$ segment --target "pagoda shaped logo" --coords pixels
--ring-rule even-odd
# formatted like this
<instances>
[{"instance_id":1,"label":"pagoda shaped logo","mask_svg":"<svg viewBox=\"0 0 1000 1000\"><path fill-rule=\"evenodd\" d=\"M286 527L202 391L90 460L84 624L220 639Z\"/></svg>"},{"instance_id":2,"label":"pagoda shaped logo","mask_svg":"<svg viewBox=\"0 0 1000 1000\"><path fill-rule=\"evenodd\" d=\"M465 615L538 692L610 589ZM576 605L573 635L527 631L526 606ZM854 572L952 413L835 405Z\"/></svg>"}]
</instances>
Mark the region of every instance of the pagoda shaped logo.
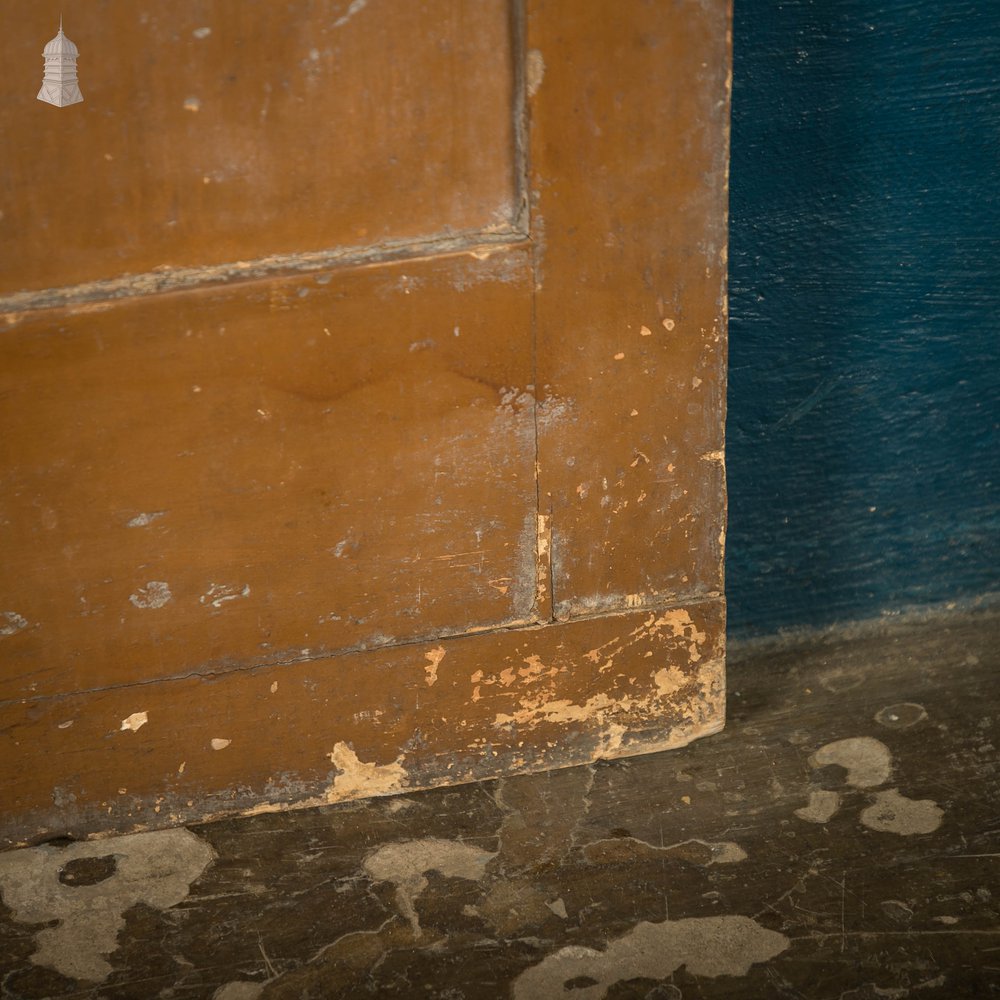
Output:
<instances>
[{"instance_id":1,"label":"pagoda shaped logo","mask_svg":"<svg viewBox=\"0 0 1000 1000\"><path fill-rule=\"evenodd\" d=\"M60 107L82 102L83 98L78 84L76 63L79 54L77 46L63 33L61 18L58 34L46 44L43 51L44 65L44 74L42 86L37 96L38 100Z\"/></svg>"}]
</instances>

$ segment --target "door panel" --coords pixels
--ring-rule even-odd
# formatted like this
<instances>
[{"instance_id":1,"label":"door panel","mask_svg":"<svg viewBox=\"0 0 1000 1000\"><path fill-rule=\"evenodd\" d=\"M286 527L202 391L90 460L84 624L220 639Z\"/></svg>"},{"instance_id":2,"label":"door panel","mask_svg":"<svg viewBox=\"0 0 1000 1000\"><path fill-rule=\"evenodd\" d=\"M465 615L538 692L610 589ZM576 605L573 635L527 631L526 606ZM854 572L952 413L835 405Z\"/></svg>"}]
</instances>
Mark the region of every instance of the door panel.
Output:
<instances>
[{"instance_id":1,"label":"door panel","mask_svg":"<svg viewBox=\"0 0 1000 1000\"><path fill-rule=\"evenodd\" d=\"M531 385L530 256L514 249L481 260L465 255L166 296L135 298L111 307L26 313L0 342L0 550L5 553L0 605L28 623L5 640L0 699L49 695L201 671L213 672L530 620L534 614L536 527L534 416Z\"/></svg>"},{"instance_id":2,"label":"door panel","mask_svg":"<svg viewBox=\"0 0 1000 1000\"><path fill-rule=\"evenodd\" d=\"M47 288L169 267L203 265L484 230L512 232L519 213L519 170L514 139L516 93L510 10L505 0L429 0L357 8L346 0L267 2L184 0L160 6L85 2L66 12L65 30L80 50L79 70L84 102L73 114L34 101L41 78L41 50L58 26L58 8L6 0L0 6L4 24L19 26L5 46L5 72L0 83L0 135L5 136L5 183L0 189L0 238L18 245L0 272L0 291Z\"/></svg>"},{"instance_id":3,"label":"door panel","mask_svg":"<svg viewBox=\"0 0 1000 1000\"><path fill-rule=\"evenodd\" d=\"M562 0L254 4L204 0L139 13L98 1L76 5L66 31L80 47L83 102L60 110L36 101L40 48L54 31L39 11L7 19L0 120L0 548L0 844L159 826L238 811L281 809L664 749L719 730L725 718L724 488L725 222L729 44L728 0L575 4Z\"/></svg>"}]
</instances>

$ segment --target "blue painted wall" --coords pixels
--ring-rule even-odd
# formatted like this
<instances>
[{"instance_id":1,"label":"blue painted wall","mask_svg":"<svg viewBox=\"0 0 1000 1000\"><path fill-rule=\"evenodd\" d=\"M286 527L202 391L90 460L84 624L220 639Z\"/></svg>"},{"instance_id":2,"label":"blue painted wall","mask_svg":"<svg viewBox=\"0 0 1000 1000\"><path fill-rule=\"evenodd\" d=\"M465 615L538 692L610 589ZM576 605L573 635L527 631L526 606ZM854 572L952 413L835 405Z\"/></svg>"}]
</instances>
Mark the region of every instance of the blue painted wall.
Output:
<instances>
[{"instance_id":1,"label":"blue painted wall","mask_svg":"<svg viewBox=\"0 0 1000 1000\"><path fill-rule=\"evenodd\" d=\"M731 306L728 447L730 514L728 568L731 632L738 637L870 617L912 605L973 597L998 588L1000 346L1000 2L996 0L735 0L730 279Z\"/></svg>"}]
</instances>

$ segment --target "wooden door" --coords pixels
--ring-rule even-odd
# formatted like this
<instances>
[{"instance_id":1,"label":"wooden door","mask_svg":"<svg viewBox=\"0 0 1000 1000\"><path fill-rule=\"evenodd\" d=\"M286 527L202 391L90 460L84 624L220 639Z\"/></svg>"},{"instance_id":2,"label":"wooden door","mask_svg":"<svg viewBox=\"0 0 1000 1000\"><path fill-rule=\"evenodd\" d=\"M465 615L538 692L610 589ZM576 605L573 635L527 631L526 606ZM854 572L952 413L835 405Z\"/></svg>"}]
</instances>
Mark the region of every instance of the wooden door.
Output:
<instances>
[{"instance_id":1,"label":"wooden door","mask_svg":"<svg viewBox=\"0 0 1000 1000\"><path fill-rule=\"evenodd\" d=\"M3 0L5 73L0 81L0 722L3 843L170 825L228 813L289 808L674 747L721 728L724 713L723 454L729 15L727 0L574 4L559 0L294 0L281 4L196 0L149 6L80 3L67 13L66 34L78 45L82 103L59 109L36 100L43 44L55 33L58 11Z\"/></svg>"}]
</instances>

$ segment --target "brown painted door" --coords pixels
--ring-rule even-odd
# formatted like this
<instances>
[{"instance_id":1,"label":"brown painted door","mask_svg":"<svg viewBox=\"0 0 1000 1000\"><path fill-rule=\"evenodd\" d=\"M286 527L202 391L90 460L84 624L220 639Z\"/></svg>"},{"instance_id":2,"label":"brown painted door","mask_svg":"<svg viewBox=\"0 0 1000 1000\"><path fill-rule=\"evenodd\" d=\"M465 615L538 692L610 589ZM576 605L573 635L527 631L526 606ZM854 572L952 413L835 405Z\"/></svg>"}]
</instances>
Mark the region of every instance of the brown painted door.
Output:
<instances>
[{"instance_id":1,"label":"brown painted door","mask_svg":"<svg viewBox=\"0 0 1000 1000\"><path fill-rule=\"evenodd\" d=\"M723 724L723 480L725 207L729 14L726 0L574 4L536 0L298 0L283 4L192 1L156 6L77 4L64 28L78 47L82 103L59 109L35 100L53 15L6 0L0 106L0 775L5 843L174 823L235 811L324 802L679 745Z\"/></svg>"}]
</instances>

